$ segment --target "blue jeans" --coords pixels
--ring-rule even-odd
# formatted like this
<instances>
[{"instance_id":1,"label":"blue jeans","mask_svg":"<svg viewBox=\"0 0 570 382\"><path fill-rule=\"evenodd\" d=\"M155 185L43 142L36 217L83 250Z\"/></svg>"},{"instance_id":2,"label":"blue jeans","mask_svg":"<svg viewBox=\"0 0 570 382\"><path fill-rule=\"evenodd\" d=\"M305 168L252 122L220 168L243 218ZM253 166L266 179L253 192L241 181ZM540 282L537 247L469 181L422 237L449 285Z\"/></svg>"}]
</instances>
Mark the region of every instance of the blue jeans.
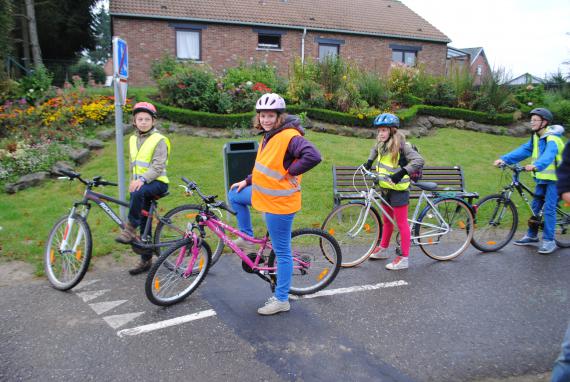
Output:
<instances>
[{"instance_id":1,"label":"blue jeans","mask_svg":"<svg viewBox=\"0 0 570 382\"><path fill-rule=\"evenodd\" d=\"M556 208L558 200L557 188L555 182L549 182L547 183L537 184L535 190L535 195L531 206L534 213L538 214L544 205L543 218L544 223L543 234L543 240L550 241L554 240L554 236L556 221ZM531 237L537 237L538 233L537 229L528 228L527 235Z\"/></svg>"},{"instance_id":2,"label":"blue jeans","mask_svg":"<svg viewBox=\"0 0 570 382\"><path fill-rule=\"evenodd\" d=\"M275 297L280 301L287 301L290 287L293 270L293 262L291 250L291 240L292 224L294 219L295 213L289 214L281 214L263 213L273 248L277 258L277 283L275 291ZM232 207L237 214L238 228L243 232L253 237L253 231L249 207L251 204L251 185L242 189L239 193L234 189L230 190L228 197Z\"/></svg>"},{"instance_id":3,"label":"blue jeans","mask_svg":"<svg viewBox=\"0 0 570 382\"><path fill-rule=\"evenodd\" d=\"M558 358L555 363L552 374L551 382L562 382L570 380L570 323L569 325L562 343L562 350Z\"/></svg>"},{"instance_id":4,"label":"blue jeans","mask_svg":"<svg viewBox=\"0 0 570 382\"><path fill-rule=\"evenodd\" d=\"M136 227L140 227L141 234L143 233L146 225L147 217L141 215L141 211L144 210L148 211L153 197L165 193L168 189L168 184L156 180L144 185L137 191L130 193L130 201L128 219L132 226Z\"/></svg>"}]
</instances>

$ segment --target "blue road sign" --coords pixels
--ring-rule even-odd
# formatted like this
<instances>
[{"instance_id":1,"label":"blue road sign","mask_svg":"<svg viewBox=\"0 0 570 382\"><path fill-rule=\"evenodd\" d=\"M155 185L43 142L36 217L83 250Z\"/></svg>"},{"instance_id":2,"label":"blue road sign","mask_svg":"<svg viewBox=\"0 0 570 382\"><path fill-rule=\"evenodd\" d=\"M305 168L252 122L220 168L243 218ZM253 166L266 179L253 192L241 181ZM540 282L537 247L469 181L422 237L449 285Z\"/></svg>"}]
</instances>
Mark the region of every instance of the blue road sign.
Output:
<instances>
[{"instance_id":1,"label":"blue road sign","mask_svg":"<svg viewBox=\"0 0 570 382\"><path fill-rule=\"evenodd\" d=\"M119 38L114 38L114 68L115 74L124 79L128 79L128 49L126 41Z\"/></svg>"}]
</instances>

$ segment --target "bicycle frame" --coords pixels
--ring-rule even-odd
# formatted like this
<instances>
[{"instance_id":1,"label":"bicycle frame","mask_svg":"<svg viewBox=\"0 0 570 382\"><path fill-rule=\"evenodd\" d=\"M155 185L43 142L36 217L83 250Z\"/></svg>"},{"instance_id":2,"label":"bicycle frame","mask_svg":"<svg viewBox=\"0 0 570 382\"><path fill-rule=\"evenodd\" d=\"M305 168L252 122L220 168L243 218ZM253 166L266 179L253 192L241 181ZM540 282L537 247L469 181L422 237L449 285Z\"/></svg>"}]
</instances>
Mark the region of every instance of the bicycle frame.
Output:
<instances>
[{"instance_id":1,"label":"bicycle frame","mask_svg":"<svg viewBox=\"0 0 570 382\"><path fill-rule=\"evenodd\" d=\"M448 233L450 229L449 225L441 215L433 203L423 189L411 219L407 219L410 224L410 234L412 233L416 224L432 228L438 232L415 236L411 235L411 239L414 245L418 245L418 239L444 235ZM360 191L365 201L366 208L362 211L357 221L358 223L349 231L349 235L353 235L355 236L364 228L365 218L368 214L373 202L381 212L393 225L397 226L395 220L389 215L387 210L382 206L384 205L393 210L393 209L383 197L371 186L368 191ZM420 206L424 206L424 201L427 206L431 206L442 226L436 226L432 224L422 223L416 220L420 211ZM359 228L355 232L354 230L355 226ZM445 230L441 231L443 227Z\"/></svg>"},{"instance_id":2,"label":"bicycle frame","mask_svg":"<svg viewBox=\"0 0 570 382\"><path fill-rule=\"evenodd\" d=\"M510 184L504 187L501 193L506 200L510 200L513 192L516 190L523 200L533 216L537 216L534 212L532 208L530 200L526 197L525 190L533 199L535 196L534 192L519 179L520 173L521 172L513 171L512 180Z\"/></svg>"}]
</instances>

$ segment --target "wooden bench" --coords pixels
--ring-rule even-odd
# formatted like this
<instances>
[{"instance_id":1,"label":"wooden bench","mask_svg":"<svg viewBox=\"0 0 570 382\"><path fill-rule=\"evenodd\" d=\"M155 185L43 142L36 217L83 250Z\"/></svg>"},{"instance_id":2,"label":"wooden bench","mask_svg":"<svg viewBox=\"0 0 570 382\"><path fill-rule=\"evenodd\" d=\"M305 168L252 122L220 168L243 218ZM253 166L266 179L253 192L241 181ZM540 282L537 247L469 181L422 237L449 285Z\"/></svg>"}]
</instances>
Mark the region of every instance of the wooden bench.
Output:
<instances>
[{"instance_id":1,"label":"wooden bench","mask_svg":"<svg viewBox=\"0 0 570 382\"><path fill-rule=\"evenodd\" d=\"M463 172L460 166L445 166L429 167L423 167L423 175L420 182L436 182L438 186L435 192L446 193L452 193L459 197L466 199L471 205L474 200L480 196L476 193L471 193L466 191L465 181ZM358 167L354 166L339 166L333 165L333 202L335 206L340 205L345 200L358 200L363 198L358 192L367 190L363 177L360 174L354 177L354 173ZM421 193L421 190L412 184L410 188L410 197L417 199Z\"/></svg>"}]
</instances>

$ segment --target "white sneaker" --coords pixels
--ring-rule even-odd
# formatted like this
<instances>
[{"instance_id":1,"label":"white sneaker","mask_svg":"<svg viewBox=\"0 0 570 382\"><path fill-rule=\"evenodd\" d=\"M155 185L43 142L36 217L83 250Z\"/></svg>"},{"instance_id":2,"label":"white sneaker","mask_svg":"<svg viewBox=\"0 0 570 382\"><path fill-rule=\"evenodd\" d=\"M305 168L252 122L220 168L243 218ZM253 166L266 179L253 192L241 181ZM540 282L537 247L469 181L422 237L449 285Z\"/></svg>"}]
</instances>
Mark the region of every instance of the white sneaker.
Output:
<instances>
[{"instance_id":1,"label":"white sneaker","mask_svg":"<svg viewBox=\"0 0 570 382\"><path fill-rule=\"evenodd\" d=\"M272 296L267 301L264 306L257 310L258 314L263 315L272 315L277 313L289 311L290 309L290 305L289 301L279 301L276 297Z\"/></svg>"},{"instance_id":2,"label":"white sneaker","mask_svg":"<svg viewBox=\"0 0 570 382\"><path fill-rule=\"evenodd\" d=\"M388 250L387 248L383 248L379 246L377 246L373 251L372 255L368 258L374 260L384 260L389 258Z\"/></svg>"},{"instance_id":3,"label":"white sneaker","mask_svg":"<svg viewBox=\"0 0 570 382\"><path fill-rule=\"evenodd\" d=\"M408 257L398 256L392 261L392 262L386 265L386 269L391 270L398 270L407 269L408 267Z\"/></svg>"},{"instance_id":4,"label":"white sneaker","mask_svg":"<svg viewBox=\"0 0 570 382\"><path fill-rule=\"evenodd\" d=\"M245 252L248 253L257 253L257 248L256 244L253 243L243 239L244 238L238 237L237 239L233 241L237 246Z\"/></svg>"}]
</instances>

